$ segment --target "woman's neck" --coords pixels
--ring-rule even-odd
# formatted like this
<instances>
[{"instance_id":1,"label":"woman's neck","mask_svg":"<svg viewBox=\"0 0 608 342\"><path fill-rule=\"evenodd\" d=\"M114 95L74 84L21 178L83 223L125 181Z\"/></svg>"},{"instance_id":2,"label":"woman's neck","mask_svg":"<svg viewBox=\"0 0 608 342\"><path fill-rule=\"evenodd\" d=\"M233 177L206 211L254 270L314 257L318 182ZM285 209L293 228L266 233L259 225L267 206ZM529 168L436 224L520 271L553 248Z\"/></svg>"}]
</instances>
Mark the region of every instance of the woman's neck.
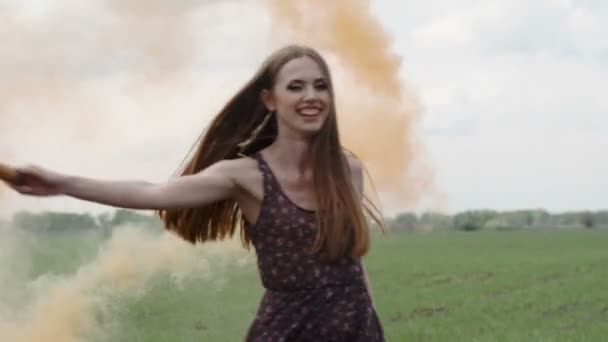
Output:
<instances>
[{"instance_id":1,"label":"woman's neck","mask_svg":"<svg viewBox=\"0 0 608 342\"><path fill-rule=\"evenodd\" d=\"M273 144L267 148L267 152L271 159L277 163L279 168L296 171L299 174L304 174L310 170L311 156L311 138L300 137L284 136L279 135Z\"/></svg>"}]
</instances>

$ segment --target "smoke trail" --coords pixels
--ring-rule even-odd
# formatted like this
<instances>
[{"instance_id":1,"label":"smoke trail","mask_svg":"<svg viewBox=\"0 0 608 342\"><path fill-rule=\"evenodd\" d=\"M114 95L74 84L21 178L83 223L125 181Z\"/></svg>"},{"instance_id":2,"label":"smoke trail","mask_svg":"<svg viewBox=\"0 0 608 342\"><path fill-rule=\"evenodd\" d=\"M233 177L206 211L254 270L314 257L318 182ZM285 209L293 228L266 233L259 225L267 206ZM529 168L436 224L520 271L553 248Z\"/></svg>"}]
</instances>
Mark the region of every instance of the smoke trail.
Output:
<instances>
[{"instance_id":1,"label":"smoke trail","mask_svg":"<svg viewBox=\"0 0 608 342\"><path fill-rule=\"evenodd\" d=\"M69 0L58 0L41 15L27 6L7 5L0 13L0 38L3 42L3 53L0 58L0 128L3 132L29 129L42 126L46 128L66 125L81 138L90 138L93 133L103 131L101 124L109 120L103 95L88 89L95 81L110 79L114 86L129 89L136 94L140 87L150 87L160 80L167 81L189 65L191 57L188 12L205 1L121 1L113 0L89 2L85 5Z\"/></svg>"},{"instance_id":2,"label":"smoke trail","mask_svg":"<svg viewBox=\"0 0 608 342\"><path fill-rule=\"evenodd\" d=\"M145 294L147 282L156 274L169 273L177 284L190 277L208 277L214 267L210 266L207 260L212 257L247 262L249 257L237 243L208 244L203 248L193 248L177 237L169 233L159 235L147 233L140 230L121 227L102 248L94 261L79 268L75 274L61 278L41 278L28 285L36 289L37 296L28 313L16 320L0 317L0 340L18 342L42 341L49 342L73 342L86 340L90 337L104 332L97 331L99 327L96 318L96 313L103 309L115 296L141 296ZM16 263L8 258L0 258L0 271L9 265L5 262Z\"/></svg>"},{"instance_id":3,"label":"smoke trail","mask_svg":"<svg viewBox=\"0 0 608 342\"><path fill-rule=\"evenodd\" d=\"M100 153L113 142L120 141L128 143L136 138L140 142L148 136L170 128L163 122L171 112L181 112L185 120L192 120L194 126L202 121L195 106L179 105L169 110L179 98L176 94L187 84L181 78L192 65L193 36L200 32L191 26L191 13L200 6L211 4L208 0L171 1L101 0L83 3L73 0L57 0L48 5L42 2L9 2L0 6L0 39L3 45L0 57L0 161L13 163L30 162L41 163L48 166L54 162L64 169L71 164L81 172L86 172L80 160L93 149ZM74 161L61 156L62 150L81 152ZM0 196L6 200L6 189L0 185ZM132 128L141 127L144 122L147 130L138 132ZM166 170L174 170L172 164Z\"/></svg>"},{"instance_id":4,"label":"smoke trail","mask_svg":"<svg viewBox=\"0 0 608 342\"><path fill-rule=\"evenodd\" d=\"M117 28L113 33L104 37L105 41L111 46L115 43L115 48L122 50L133 46L137 47L139 55L144 57L139 65L135 66L140 78L140 86L151 83L168 82L166 78L174 76L191 64L193 55L191 31L188 25L190 13L206 1L196 0L177 1L155 0L106 0L107 7L112 11L118 21Z\"/></svg>"},{"instance_id":5,"label":"smoke trail","mask_svg":"<svg viewBox=\"0 0 608 342\"><path fill-rule=\"evenodd\" d=\"M225 1L193 0L180 1L108 0L82 3L74 0L58 0L47 6L15 2L0 8L0 38L3 42L3 52L0 56L0 160L12 161L21 157L47 164L54 154L44 153L35 146L42 144L57 148L78 146L83 151L119 141L135 145L134 139L158 140L158 132L172 129L166 123L169 113L193 124L188 127L202 126L200 107L209 108L209 101L221 102L218 87L202 101L192 99L201 94L189 88L196 71L194 66L206 42L239 22L233 13L254 10L255 5L246 1L232 1L227 9ZM335 58L340 119L345 143L365 160L380 191L396 194L400 207L414 203L432 184L432 177L414 134L415 125L420 116L420 105L398 76L402 58L391 52L391 38L370 13L368 0L302 1L262 0L271 10L271 22L285 29L269 31L273 44L295 40L321 48ZM202 12L231 13L230 21L216 31ZM259 15L244 31L264 26L264 15ZM224 42L221 46L234 53L225 56L239 55L238 48ZM74 168L83 173L87 171L73 161ZM183 155L175 148L169 155ZM146 129L134 132L144 122ZM166 148L160 140L155 147ZM182 131L173 136L187 137ZM56 162L63 168L67 161ZM182 148L187 149L189 143L184 142Z\"/></svg>"},{"instance_id":6,"label":"smoke trail","mask_svg":"<svg viewBox=\"0 0 608 342\"><path fill-rule=\"evenodd\" d=\"M401 59L391 51L391 38L377 19L372 16L368 0L297 0L291 1L267 0L274 21L279 27L273 31L277 40L284 41L281 36L286 30L297 41L327 51L336 58L339 69L345 71L344 75L338 74L337 81L338 108L345 144L365 160L380 191L394 196L401 206L414 204L433 187L433 177L428 165L424 163L421 146L414 133L415 125L421 114L421 108L415 97L399 79Z\"/></svg>"}]
</instances>

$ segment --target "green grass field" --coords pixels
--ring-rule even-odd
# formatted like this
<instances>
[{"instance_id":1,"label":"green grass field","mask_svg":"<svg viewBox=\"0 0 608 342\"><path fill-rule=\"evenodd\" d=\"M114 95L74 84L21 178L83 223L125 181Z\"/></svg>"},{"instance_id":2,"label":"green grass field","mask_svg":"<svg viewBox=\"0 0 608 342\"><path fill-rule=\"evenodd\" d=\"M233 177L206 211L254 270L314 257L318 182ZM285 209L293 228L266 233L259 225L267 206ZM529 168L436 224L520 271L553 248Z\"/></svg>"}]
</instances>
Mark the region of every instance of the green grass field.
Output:
<instances>
[{"instance_id":1,"label":"green grass field","mask_svg":"<svg viewBox=\"0 0 608 342\"><path fill-rule=\"evenodd\" d=\"M522 231L478 232L394 233L385 238L376 238L371 252L366 262L372 281L375 301L389 341L606 341L608 337L608 231ZM205 256L211 270L208 275L190 275L176 283L166 272L155 272L143 285L143 291L127 291L105 294L103 303L93 307L95 321L94 329L85 334L87 341L240 341L252 319L262 292L252 257L243 265L221 256ZM11 252L29 265L17 277L30 285L46 273L69 279L84 265L98 258L99 236L60 235L20 240L22 249ZM22 291L16 297L27 302L27 293ZM17 292L18 283L3 292ZM131 253L138 254L138 246L133 245Z\"/></svg>"}]
</instances>

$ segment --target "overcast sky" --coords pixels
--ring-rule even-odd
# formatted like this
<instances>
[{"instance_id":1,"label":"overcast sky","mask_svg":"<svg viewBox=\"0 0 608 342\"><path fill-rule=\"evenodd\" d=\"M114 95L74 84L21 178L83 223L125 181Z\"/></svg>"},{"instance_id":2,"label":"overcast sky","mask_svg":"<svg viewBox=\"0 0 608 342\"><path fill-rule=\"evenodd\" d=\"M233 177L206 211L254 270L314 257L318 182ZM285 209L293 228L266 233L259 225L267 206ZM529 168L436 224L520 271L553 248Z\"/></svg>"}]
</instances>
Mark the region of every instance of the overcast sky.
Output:
<instances>
[{"instance_id":1,"label":"overcast sky","mask_svg":"<svg viewBox=\"0 0 608 342\"><path fill-rule=\"evenodd\" d=\"M608 134L608 98L605 93L608 70L608 1L524 0L460 1L375 1L374 8L395 38L395 49L405 57L404 76L416 89L426 108L423 130L424 140L431 154L438 177L438 186L446 192L449 210L486 207L501 209L541 207L556 211L589 208L606 208L608 196Z\"/></svg>"},{"instance_id":2,"label":"overcast sky","mask_svg":"<svg viewBox=\"0 0 608 342\"><path fill-rule=\"evenodd\" d=\"M440 209L452 212L475 208L513 209L524 208L544 208L553 211L607 208L608 172L608 97L602 95L608 75L608 1L529 0L443 1L371 0L371 11L394 39L393 51L403 57L401 77L423 106L423 116L416 130L435 176L435 196L440 195ZM171 174L209 118L254 72L263 58L280 43L268 40L270 30L275 30L259 0L210 1L192 0L168 6L163 0L146 1L0 0L0 141L0 160L16 163L35 163L70 173L116 179L164 180ZM0 216L25 208L60 210L101 210L105 208L67 199L31 199L4 192L0 193Z\"/></svg>"}]
</instances>

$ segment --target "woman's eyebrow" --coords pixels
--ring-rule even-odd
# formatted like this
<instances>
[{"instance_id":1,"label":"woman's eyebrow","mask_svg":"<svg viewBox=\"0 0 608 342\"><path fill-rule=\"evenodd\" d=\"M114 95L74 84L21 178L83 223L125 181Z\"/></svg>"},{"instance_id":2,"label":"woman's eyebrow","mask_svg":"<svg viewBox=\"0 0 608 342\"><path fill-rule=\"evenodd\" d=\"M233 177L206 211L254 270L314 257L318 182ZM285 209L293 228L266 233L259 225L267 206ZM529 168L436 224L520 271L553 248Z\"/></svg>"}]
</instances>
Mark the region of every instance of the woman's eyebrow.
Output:
<instances>
[{"instance_id":1,"label":"woman's eyebrow","mask_svg":"<svg viewBox=\"0 0 608 342\"><path fill-rule=\"evenodd\" d=\"M327 81L325 77L321 77L321 78L314 79L312 83L325 82ZM306 80L298 79L293 79L288 82L289 83L304 83L305 81Z\"/></svg>"}]
</instances>

